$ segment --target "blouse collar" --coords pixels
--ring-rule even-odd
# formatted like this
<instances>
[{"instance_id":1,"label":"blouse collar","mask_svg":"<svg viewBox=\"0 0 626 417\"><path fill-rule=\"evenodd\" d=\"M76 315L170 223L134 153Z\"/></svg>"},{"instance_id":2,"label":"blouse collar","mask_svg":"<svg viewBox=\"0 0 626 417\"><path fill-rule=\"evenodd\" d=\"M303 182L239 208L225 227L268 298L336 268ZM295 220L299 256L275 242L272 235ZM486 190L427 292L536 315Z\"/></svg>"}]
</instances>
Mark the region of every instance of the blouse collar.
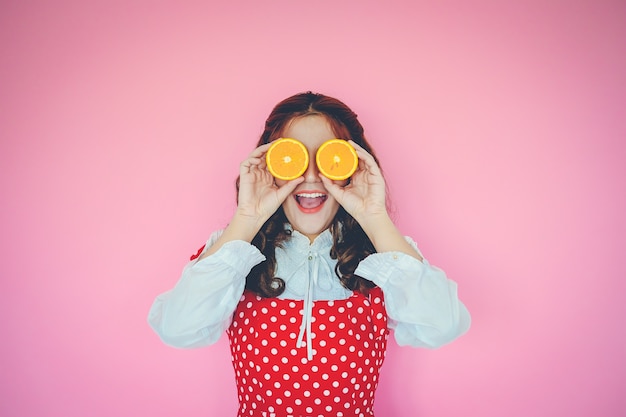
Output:
<instances>
[{"instance_id":1,"label":"blouse collar","mask_svg":"<svg viewBox=\"0 0 626 417\"><path fill-rule=\"evenodd\" d=\"M316 237L312 243L308 237L296 230L293 230L289 224L287 229L291 231L291 238L285 242L285 246L303 252L318 252L330 250L332 246L333 242L332 234L329 229L325 230Z\"/></svg>"}]
</instances>

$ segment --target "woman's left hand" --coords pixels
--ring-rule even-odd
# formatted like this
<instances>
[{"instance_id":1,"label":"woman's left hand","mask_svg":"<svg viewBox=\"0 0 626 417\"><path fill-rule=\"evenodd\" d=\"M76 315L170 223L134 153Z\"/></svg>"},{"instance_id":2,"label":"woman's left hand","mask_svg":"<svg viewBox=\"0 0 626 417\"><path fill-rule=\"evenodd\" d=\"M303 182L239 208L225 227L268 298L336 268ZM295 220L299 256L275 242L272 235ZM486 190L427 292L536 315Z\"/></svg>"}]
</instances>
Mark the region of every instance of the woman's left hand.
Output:
<instances>
[{"instance_id":1,"label":"woman's left hand","mask_svg":"<svg viewBox=\"0 0 626 417\"><path fill-rule=\"evenodd\" d=\"M348 142L355 148L359 161L358 168L351 178L349 184L341 186L339 181L333 181L320 174L322 180L325 187L328 191L346 211L360 223L369 218L387 214L386 203L386 185L380 169L373 157L361 147L353 141Z\"/></svg>"}]
</instances>

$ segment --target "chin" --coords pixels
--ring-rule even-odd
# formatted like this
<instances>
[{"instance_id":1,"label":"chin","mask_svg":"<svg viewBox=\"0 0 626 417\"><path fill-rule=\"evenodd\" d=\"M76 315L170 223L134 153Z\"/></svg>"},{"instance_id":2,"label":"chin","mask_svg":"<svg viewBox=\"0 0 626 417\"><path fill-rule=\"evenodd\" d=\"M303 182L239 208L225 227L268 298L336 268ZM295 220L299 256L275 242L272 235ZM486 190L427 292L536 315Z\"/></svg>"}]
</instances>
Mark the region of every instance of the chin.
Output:
<instances>
[{"instance_id":1,"label":"chin","mask_svg":"<svg viewBox=\"0 0 626 417\"><path fill-rule=\"evenodd\" d=\"M308 213L299 206L294 200L284 203L283 208L286 216L293 229L311 238L320 234L330 226L338 210L338 204L334 201L326 201L322 209L313 213Z\"/></svg>"}]
</instances>

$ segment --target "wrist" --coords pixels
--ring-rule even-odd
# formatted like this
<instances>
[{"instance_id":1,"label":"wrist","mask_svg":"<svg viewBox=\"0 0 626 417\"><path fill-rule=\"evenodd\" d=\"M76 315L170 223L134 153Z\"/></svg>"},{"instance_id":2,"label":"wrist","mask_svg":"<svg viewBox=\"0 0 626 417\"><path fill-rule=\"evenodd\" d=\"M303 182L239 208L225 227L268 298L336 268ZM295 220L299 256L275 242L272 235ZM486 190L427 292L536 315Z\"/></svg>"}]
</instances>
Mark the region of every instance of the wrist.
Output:
<instances>
[{"instance_id":1,"label":"wrist","mask_svg":"<svg viewBox=\"0 0 626 417\"><path fill-rule=\"evenodd\" d=\"M366 215L368 216L359 216L359 218L355 218L361 227L368 236L373 241L376 234L390 228L396 228L387 212L386 211L381 213Z\"/></svg>"},{"instance_id":2,"label":"wrist","mask_svg":"<svg viewBox=\"0 0 626 417\"><path fill-rule=\"evenodd\" d=\"M237 210L226 229L233 235L231 236L236 236L240 240L251 242L266 221L267 220L257 216L253 216L243 213L242 213Z\"/></svg>"}]
</instances>

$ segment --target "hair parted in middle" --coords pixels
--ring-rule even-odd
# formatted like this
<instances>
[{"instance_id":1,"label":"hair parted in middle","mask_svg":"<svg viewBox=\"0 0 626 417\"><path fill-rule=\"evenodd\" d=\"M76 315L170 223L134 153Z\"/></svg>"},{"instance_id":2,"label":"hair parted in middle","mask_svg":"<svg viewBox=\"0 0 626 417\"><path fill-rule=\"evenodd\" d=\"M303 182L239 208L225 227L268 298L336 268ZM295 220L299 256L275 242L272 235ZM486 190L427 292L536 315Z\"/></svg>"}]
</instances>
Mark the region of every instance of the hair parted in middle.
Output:
<instances>
[{"instance_id":1,"label":"hair parted in middle","mask_svg":"<svg viewBox=\"0 0 626 417\"><path fill-rule=\"evenodd\" d=\"M378 160L364 135L364 130L355 113L344 103L334 98L309 91L286 98L275 106L266 121L264 130L258 142L257 147L280 138L284 130L294 118L311 115L320 115L326 119L337 138L352 140L373 156L378 164ZM335 271L341 283L345 288L365 293L376 284L353 273L360 262L369 255L376 252L371 241L356 220L340 206L329 228L334 242L330 254L333 259L337 259ZM276 265L275 248L290 238L291 228L281 206L266 222L251 242L267 259L255 266L246 278L246 289L266 298L279 296L285 289L285 280L275 276ZM239 178L237 178L237 190L239 187Z\"/></svg>"}]
</instances>

